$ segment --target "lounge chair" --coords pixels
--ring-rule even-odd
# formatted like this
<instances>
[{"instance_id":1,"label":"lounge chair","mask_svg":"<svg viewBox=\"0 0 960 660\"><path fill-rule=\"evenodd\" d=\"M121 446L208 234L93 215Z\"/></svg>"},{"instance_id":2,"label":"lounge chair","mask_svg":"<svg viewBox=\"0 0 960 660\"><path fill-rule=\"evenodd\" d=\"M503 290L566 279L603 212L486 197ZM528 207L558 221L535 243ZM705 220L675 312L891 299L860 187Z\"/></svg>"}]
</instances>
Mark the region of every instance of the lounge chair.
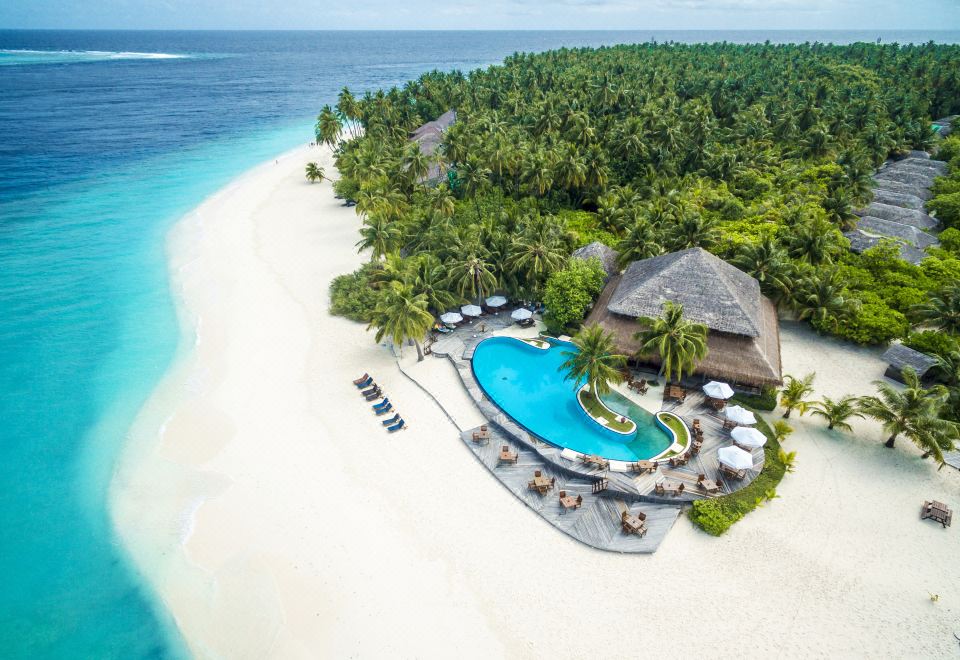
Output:
<instances>
[{"instance_id":1,"label":"lounge chair","mask_svg":"<svg viewBox=\"0 0 960 660\"><path fill-rule=\"evenodd\" d=\"M386 414L393 411L393 406L389 401L385 399L387 402L387 406L383 408L376 410L376 415L381 415Z\"/></svg>"},{"instance_id":2,"label":"lounge chair","mask_svg":"<svg viewBox=\"0 0 960 660\"><path fill-rule=\"evenodd\" d=\"M373 401L377 399L382 397L383 393L378 387L375 391L365 396L366 401Z\"/></svg>"},{"instance_id":3,"label":"lounge chair","mask_svg":"<svg viewBox=\"0 0 960 660\"><path fill-rule=\"evenodd\" d=\"M390 426L394 424L400 420L399 413L396 413L393 417L387 420L383 420L382 423L383 426Z\"/></svg>"},{"instance_id":4,"label":"lounge chair","mask_svg":"<svg viewBox=\"0 0 960 660\"><path fill-rule=\"evenodd\" d=\"M405 423L402 417L397 423L393 425L388 427L387 430L391 433L402 429L406 429Z\"/></svg>"},{"instance_id":5,"label":"lounge chair","mask_svg":"<svg viewBox=\"0 0 960 660\"><path fill-rule=\"evenodd\" d=\"M368 377L364 382L356 384L357 388L361 390L370 386L374 384L374 381L372 377Z\"/></svg>"},{"instance_id":6,"label":"lounge chair","mask_svg":"<svg viewBox=\"0 0 960 660\"><path fill-rule=\"evenodd\" d=\"M378 390L379 390L379 386L378 386L374 383L372 386L367 389L365 389L360 393L364 396L367 396L369 394Z\"/></svg>"},{"instance_id":7,"label":"lounge chair","mask_svg":"<svg viewBox=\"0 0 960 660\"><path fill-rule=\"evenodd\" d=\"M374 403L372 407L375 409L380 409L388 405L389 404L389 400L388 398L384 398L382 402L375 404Z\"/></svg>"},{"instance_id":8,"label":"lounge chair","mask_svg":"<svg viewBox=\"0 0 960 660\"><path fill-rule=\"evenodd\" d=\"M372 380L372 376L371 378L367 372L363 376L357 379L353 380L354 384L359 387L366 387L366 385L362 384Z\"/></svg>"}]
</instances>

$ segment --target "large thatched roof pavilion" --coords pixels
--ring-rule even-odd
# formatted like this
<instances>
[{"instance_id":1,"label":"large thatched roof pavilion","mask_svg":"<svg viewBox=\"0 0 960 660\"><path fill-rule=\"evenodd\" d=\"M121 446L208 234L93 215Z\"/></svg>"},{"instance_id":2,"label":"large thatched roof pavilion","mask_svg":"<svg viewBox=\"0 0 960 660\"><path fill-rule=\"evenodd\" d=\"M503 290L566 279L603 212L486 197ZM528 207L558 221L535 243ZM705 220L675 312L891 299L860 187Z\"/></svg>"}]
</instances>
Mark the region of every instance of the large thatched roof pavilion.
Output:
<instances>
[{"instance_id":1,"label":"large thatched roof pavilion","mask_svg":"<svg viewBox=\"0 0 960 660\"><path fill-rule=\"evenodd\" d=\"M616 250L599 241L595 241L574 251L570 256L584 261L594 258L599 259L608 280L619 272L617 266L617 262L619 254Z\"/></svg>"},{"instance_id":2,"label":"large thatched roof pavilion","mask_svg":"<svg viewBox=\"0 0 960 660\"><path fill-rule=\"evenodd\" d=\"M636 319L643 316L660 317L665 301L683 304L685 317L708 326L708 357L697 367L696 374L744 386L780 385L782 381L778 319L774 305L761 294L758 281L701 248L691 248L685 250L634 262L620 275L610 279L586 322L597 323L616 334L620 350L632 355L640 346L633 336L641 328ZM646 363L657 364L658 358L643 358Z\"/></svg>"}]
</instances>

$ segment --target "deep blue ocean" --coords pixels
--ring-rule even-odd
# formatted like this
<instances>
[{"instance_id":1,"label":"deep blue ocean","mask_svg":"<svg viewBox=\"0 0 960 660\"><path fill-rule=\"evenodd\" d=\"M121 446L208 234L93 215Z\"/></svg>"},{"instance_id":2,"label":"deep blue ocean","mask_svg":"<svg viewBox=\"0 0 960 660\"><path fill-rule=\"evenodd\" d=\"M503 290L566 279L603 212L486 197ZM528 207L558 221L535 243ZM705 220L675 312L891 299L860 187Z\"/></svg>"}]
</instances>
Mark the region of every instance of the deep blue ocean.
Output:
<instances>
[{"instance_id":1,"label":"deep blue ocean","mask_svg":"<svg viewBox=\"0 0 960 660\"><path fill-rule=\"evenodd\" d=\"M0 30L0 490L0 656L7 658L167 658L187 655L175 625L131 566L112 529L106 503L114 465L133 417L172 360L180 340L166 272L164 238L177 218L246 169L286 149L312 140L313 116L346 84L356 93L397 84L432 69L476 69L517 51L641 41L871 41L960 42L959 32L346 32L83 32Z\"/></svg>"}]
</instances>

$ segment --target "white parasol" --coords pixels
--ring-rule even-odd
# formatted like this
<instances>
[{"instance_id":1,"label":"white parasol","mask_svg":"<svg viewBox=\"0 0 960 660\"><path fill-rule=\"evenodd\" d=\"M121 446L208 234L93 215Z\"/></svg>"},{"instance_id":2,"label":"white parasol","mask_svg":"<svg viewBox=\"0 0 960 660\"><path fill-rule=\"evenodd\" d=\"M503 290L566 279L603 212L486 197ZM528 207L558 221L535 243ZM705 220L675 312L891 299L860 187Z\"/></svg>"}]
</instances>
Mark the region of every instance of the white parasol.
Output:
<instances>
[{"instance_id":1,"label":"white parasol","mask_svg":"<svg viewBox=\"0 0 960 660\"><path fill-rule=\"evenodd\" d=\"M734 395L734 391L727 383L715 381L712 381L703 386L703 391L709 398L727 400Z\"/></svg>"},{"instance_id":2,"label":"white parasol","mask_svg":"<svg viewBox=\"0 0 960 660\"><path fill-rule=\"evenodd\" d=\"M751 454L736 446L729 446L718 449L717 456L719 462L735 470L749 469L753 467L753 460Z\"/></svg>"},{"instance_id":3,"label":"white parasol","mask_svg":"<svg viewBox=\"0 0 960 660\"><path fill-rule=\"evenodd\" d=\"M481 315L482 311L480 307L472 304L468 304L461 307L461 313L465 316L477 317Z\"/></svg>"},{"instance_id":4,"label":"white parasol","mask_svg":"<svg viewBox=\"0 0 960 660\"><path fill-rule=\"evenodd\" d=\"M461 314L456 312L448 312L440 315L440 320L444 323L451 324L455 324L461 322L463 318Z\"/></svg>"},{"instance_id":5,"label":"white parasol","mask_svg":"<svg viewBox=\"0 0 960 660\"><path fill-rule=\"evenodd\" d=\"M485 299L487 306L493 308L497 308L502 306L506 304L507 300L504 296L497 295Z\"/></svg>"},{"instance_id":6,"label":"white parasol","mask_svg":"<svg viewBox=\"0 0 960 660\"><path fill-rule=\"evenodd\" d=\"M731 432L731 436L738 445L749 449L763 447L767 440L766 436L763 433L756 429L744 426L739 426Z\"/></svg>"},{"instance_id":7,"label":"white parasol","mask_svg":"<svg viewBox=\"0 0 960 660\"><path fill-rule=\"evenodd\" d=\"M524 320L532 318L533 314L531 311L525 308L518 308L511 313L511 317L517 321Z\"/></svg>"},{"instance_id":8,"label":"white parasol","mask_svg":"<svg viewBox=\"0 0 960 660\"><path fill-rule=\"evenodd\" d=\"M741 425L751 425L756 423L756 419L753 413L740 406L733 405L727 408L724 415L730 420Z\"/></svg>"}]
</instances>

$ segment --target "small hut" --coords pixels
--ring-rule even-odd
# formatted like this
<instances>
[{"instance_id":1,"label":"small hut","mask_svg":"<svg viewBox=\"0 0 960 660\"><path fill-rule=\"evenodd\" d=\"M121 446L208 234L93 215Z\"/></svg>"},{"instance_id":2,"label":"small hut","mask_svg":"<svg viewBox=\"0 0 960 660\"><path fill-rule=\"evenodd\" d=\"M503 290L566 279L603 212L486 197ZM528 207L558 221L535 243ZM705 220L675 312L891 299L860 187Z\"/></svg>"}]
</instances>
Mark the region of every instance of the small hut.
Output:
<instances>
[{"instance_id":1,"label":"small hut","mask_svg":"<svg viewBox=\"0 0 960 660\"><path fill-rule=\"evenodd\" d=\"M586 260L598 258L606 274L606 282L619 273L617 265L619 254L616 250L599 241L595 241L574 251L571 255L571 258Z\"/></svg>"},{"instance_id":2,"label":"small hut","mask_svg":"<svg viewBox=\"0 0 960 660\"><path fill-rule=\"evenodd\" d=\"M922 211L910 209L874 201L857 213L866 216L871 216L884 220L910 226L924 231L935 228L938 224L937 220Z\"/></svg>"},{"instance_id":3,"label":"small hut","mask_svg":"<svg viewBox=\"0 0 960 660\"><path fill-rule=\"evenodd\" d=\"M900 344L894 344L883 354L882 359L889 365L885 373L886 377L903 382L903 369L911 367L922 381L929 382L929 372L937 363L936 358Z\"/></svg>"},{"instance_id":4,"label":"small hut","mask_svg":"<svg viewBox=\"0 0 960 660\"><path fill-rule=\"evenodd\" d=\"M874 189L873 201L877 203L890 205L913 210L922 211L924 207L924 200L915 195L909 194L905 194L883 189Z\"/></svg>"},{"instance_id":5,"label":"small hut","mask_svg":"<svg viewBox=\"0 0 960 660\"><path fill-rule=\"evenodd\" d=\"M436 153L442 143L443 135L448 128L456 122L457 114L455 110L449 110L433 121L425 123L410 134L410 139L418 143L419 148L424 155L431 157ZM432 162L424 181L431 182L439 180L443 174L438 163Z\"/></svg>"},{"instance_id":6,"label":"small hut","mask_svg":"<svg viewBox=\"0 0 960 660\"><path fill-rule=\"evenodd\" d=\"M782 383L779 329L776 311L772 303L761 294L758 281L701 248L690 249L633 262L623 273L611 278L587 319L587 323L596 323L615 333L619 349L626 354L635 354L641 345L632 336L641 329L637 317L657 317L662 314L664 303L668 301L683 305L685 318L708 326L708 354L694 372L705 378L722 380L743 388L758 388ZM642 358L645 363L658 365L659 358L653 356Z\"/></svg>"}]
</instances>

